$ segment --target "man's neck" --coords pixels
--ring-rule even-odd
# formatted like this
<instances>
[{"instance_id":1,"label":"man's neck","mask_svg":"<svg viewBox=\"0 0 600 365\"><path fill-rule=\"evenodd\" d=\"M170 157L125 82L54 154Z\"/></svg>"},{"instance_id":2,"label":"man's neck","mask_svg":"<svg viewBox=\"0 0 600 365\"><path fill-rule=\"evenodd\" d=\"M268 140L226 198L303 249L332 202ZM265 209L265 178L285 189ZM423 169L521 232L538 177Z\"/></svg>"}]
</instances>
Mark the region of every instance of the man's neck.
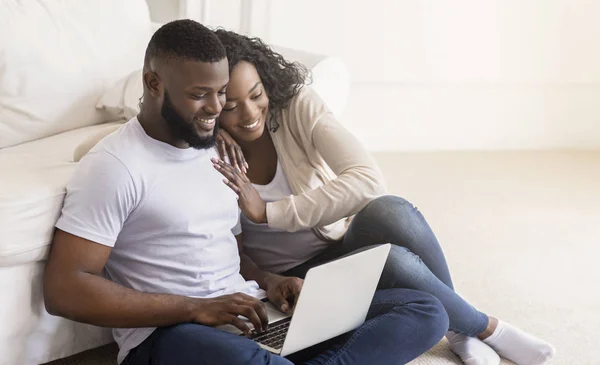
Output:
<instances>
[{"instance_id":1,"label":"man's neck","mask_svg":"<svg viewBox=\"0 0 600 365\"><path fill-rule=\"evenodd\" d=\"M182 140L177 140L171 132L165 120L159 113L142 108L137 117L140 124L148 136L154 139L171 145L178 148L185 149L190 148L189 144Z\"/></svg>"}]
</instances>

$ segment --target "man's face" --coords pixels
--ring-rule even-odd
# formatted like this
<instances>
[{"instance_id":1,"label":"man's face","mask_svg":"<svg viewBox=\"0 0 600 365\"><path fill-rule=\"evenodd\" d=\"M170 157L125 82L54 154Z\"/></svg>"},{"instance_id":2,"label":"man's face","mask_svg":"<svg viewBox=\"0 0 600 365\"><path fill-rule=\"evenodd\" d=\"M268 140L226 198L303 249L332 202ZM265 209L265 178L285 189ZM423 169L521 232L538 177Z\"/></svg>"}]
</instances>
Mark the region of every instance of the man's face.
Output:
<instances>
[{"instance_id":1,"label":"man's face","mask_svg":"<svg viewBox=\"0 0 600 365\"><path fill-rule=\"evenodd\" d=\"M167 123L174 137L185 142L191 147L198 149L206 149L215 145L215 134L218 129L216 119L225 103L225 93L229 78L227 58L218 62L209 63L194 61L172 61L168 64L161 67L160 74L163 81L163 94L161 110L161 115Z\"/></svg>"}]
</instances>

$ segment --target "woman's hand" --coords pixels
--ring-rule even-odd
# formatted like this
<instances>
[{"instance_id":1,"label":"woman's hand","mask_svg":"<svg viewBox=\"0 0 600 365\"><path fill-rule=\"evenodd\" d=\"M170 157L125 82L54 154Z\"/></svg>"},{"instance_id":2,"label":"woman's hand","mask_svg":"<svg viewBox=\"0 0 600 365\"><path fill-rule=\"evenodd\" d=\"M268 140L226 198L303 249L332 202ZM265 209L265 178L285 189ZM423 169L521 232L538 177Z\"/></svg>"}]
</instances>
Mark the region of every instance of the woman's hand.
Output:
<instances>
[{"instance_id":1,"label":"woman's hand","mask_svg":"<svg viewBox=\"0 0 600 365\"><path fill-rule=\"evenodd\" d=\"M247 217L251 221L258 224L263 223L267 223L266 208L266 204L262 199L247 177L242 171L223 161L213 158L212 161L215 168L226 178L222 181L233 190L239 197L238 203L242 211Z\"/></svg>"},{"instance_id":2,"label":"woman's hand","mask_svg":"<svg viewBox=\"0 0 600 365\"><path fill-rule=\"evenodd\" d=\"M222 129L219 129L217 133L216 139L218 147L220 158L224 161L228 160L234 168L238 168L246 174L249 166L245 159L240 146L237 143L230 135L229 133Z\"/></svg>"}]
</instances>

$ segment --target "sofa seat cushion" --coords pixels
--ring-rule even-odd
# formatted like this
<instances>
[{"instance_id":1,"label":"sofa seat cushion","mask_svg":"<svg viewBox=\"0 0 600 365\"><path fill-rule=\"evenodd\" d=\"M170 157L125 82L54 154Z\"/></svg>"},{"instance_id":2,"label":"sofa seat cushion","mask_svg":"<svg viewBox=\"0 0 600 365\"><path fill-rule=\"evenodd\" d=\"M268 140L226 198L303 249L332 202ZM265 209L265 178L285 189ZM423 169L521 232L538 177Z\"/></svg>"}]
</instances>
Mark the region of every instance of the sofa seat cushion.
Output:
<instances>
[{"instance_id":1,"label":"sofa seat cushion","mask_svg":"<svg viewBox=\"0 0 600 365\"><path fill-rule=\"evenodd\" d=\"M62 207L66 186L74 171L73 153L77 146L89 136L102 129L107 128L108 124L102 124L78 129L8 148L0 149L0 224L0 266L10 266L33 261L44 260L47 256L53 232L54 225L58 218Z\"/></svg>"}]
</instances>

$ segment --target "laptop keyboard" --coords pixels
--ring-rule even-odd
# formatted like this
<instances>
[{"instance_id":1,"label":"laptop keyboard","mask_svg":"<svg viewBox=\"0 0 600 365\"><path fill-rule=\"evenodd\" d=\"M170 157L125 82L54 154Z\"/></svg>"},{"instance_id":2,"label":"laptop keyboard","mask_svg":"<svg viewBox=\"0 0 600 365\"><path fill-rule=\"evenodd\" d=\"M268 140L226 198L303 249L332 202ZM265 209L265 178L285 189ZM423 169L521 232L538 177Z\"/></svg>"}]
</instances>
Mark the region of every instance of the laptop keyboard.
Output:
<instances>
[{"instance_id":1,"label":"laptop keyboard","mask_svg":"<svg viewBox=\"0 0 600 365\"><path fill-rule=\"evenodd\" d=\"M270 347L279 351L282 347L291 322L291 317L288 317L269 326L268 330L262 333L256 333L253 329L250 339L251 339L259 343Z\"/></svg>"}]
</instances>

